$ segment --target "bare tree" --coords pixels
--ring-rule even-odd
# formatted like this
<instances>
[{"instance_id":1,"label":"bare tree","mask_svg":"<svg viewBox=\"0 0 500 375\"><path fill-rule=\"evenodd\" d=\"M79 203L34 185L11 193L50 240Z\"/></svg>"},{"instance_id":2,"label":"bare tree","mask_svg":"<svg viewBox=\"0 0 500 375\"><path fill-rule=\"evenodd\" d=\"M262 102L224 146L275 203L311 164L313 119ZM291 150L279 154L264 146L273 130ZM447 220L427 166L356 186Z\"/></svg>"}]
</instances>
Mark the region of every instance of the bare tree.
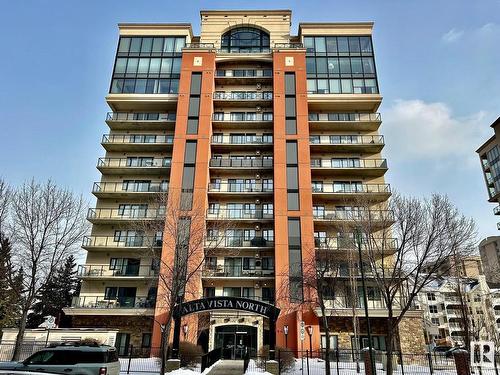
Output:
<instances>
[{"instance_id":1,"label":"bare tree","mask_svg":"<svg viewBox=\"0 0 500 375\"><path fill-rule=\"evenodd\" d=\"M446 273L449 258L455 254L465 255L473 252L476 241L475 222L461 214L445 195L433 194L429 199L407 198L395 193L388 203L376 205L372 202L359 200L356 203L360 211L353 211L349 219L357 234L358 241L364 241L363 252L364 259L359 262L359 266L367 268L366 272L379 291L388 314L387 325L387 340L386 345L388 358L392 358L399 324L406 314L413 306L419 292L432 281ZM387 374L392 375L393 370L392 361L387 360ZM353 246L357 245L355 240Z\"/></svg>"},{"instance_id":2,"label":"bare tree","mask_svg":"<svg viewBox=\"0 0 500 375\"><path fill-rule=\"evenodd\" d=\"M88 227L85 217L86 206L82 198L74 195L71 191L57 187L53 182L49 181L42 185L33 180L24 184L13 191L9 221L9 231L14 243L14 252L9 265L22 279L22 288L17 287L15 291L21 307L21 317L12 360L19 360L21 346L26 327L27 316L34 303L39 292L51 278L54 272L66 259L69 255L73 254L78 250L82 238ZM11 285L16 286L14 275L9 275Z\"/></svg>"},{"instance_id":3,"label":"bare tree","mask_svg":"<svg viewBox=\"0 0 500 375\"><path fill-rule=\"evenodd\" d=\"M0 177L0 239L3 232L6 221L12 194L11 189L5 181Z\"/></svg>"},{"instance_id":4,"label":"bare tree","mask_svg":"<svg viewBox=\"0 0 500 375\"><path fill-rule=\"evenodd\" d=\"M207 258L214 254L216 250L222 247L226 240L225 235L230 226L230 221L221 219L222 220L206 221L206 207L204 202L200 202L185 194L176 192L171 189L168 195L164 193L158 193L152 199L151 205L160 211L161 220L140 220L136 229L141 232L145 239L149 239L148 246L150 254L158 265L159 274L156 306L162 313L162 322L155 322L161 325L161 362L162 372L164 372L167 356L167 349L172 329L172 322L175 306L185 300L196 299L200 297L201 283L201 275L205 270L204 266ZM157 252L158 232L162 232L162 252Z\"/></svg>"}]
</instances>

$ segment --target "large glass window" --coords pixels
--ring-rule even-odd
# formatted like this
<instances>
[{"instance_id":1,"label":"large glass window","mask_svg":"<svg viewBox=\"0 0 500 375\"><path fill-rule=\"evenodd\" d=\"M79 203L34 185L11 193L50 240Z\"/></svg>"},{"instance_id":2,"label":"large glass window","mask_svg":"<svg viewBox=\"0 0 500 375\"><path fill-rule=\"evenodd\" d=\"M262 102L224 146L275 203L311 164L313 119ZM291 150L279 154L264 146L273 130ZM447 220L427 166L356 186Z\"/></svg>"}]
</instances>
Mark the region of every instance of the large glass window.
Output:
<instances>
[{"instance_id":1,"label":"large glass window","mask_svg":"<svg viewBox=\"0 0 500 375\"><path fill-rule=\"evenodd\" d=\"M304 44L306 48L306 65L308 81L308 92L323 94L364 93L369 94L378 93L378 89L371 37L367 36L345 36L340 37L332 36L309 36L304 38Z\"/></svg>"},{"instance_id":2,"label":"large glass window","mask_svg":"<svg viewBox=\"0 0 500 375\"><path fill-rule=\"evenodd\" d=\"M266 52L269 50L270 44L269 34L260 29L249 27L239 27L237 28L233 28L222 35L221 43L222 51L227 52L245 53Z\"/></svg>"},{"instance_id":3,"label":"large glass window","mask_svg":"<svg viewBox=\"0 0 500 375\"><path fill-rule=\"evenodd\" d=\"M181 56L181 51L185 44L185 37L123 37L120 38L110 91L112 93L128 93L153 94L178 93L178 80L180 76Z\"/></svg>"}]
</instances>

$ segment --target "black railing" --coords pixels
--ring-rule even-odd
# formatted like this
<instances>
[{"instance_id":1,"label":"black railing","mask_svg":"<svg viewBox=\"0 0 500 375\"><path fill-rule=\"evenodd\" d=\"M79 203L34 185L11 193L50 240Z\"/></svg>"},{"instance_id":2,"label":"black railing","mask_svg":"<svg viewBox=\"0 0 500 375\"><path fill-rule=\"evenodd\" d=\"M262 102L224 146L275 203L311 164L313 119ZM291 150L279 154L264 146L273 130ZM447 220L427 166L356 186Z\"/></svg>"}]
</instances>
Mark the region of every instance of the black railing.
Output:
<instances>
[{"instance_id":1,"label":"black railing","mask_svg":"<svg viewBox=\"0 0 500 375\"><path fill-rule=\"evenodd\" d=\"M210 161L210 167L238 167L242 168L251 167L255 168L259 167L263 167L272 168L273 164L273 159L269 158L263 159L264 158L254 159L243 159L221 158L211 158Z\"/></svg>"},{"instance_id":2,"label":"black railing","mask_svg":"<svg viewBox=\"0 0 500 375\"><path fill-rule=\"evenodd\" d=\"M222 348L217 348L205 354L201 357L201 372L202 372L207 368L211 366L216 362L222 358Z\"/></svg>"},{"instance_id":3,"label":"black railing","mask_svg":"<svg viewBox=\"0 0 500 375\"><path fill-rule=\"evenodd\" d=\"M146 112L142 113L136 112L132 113L128 112L108 112L106 118L107 121L176 121L176 112L166 113L154 113Z\"/></svg>"}]
</instances>

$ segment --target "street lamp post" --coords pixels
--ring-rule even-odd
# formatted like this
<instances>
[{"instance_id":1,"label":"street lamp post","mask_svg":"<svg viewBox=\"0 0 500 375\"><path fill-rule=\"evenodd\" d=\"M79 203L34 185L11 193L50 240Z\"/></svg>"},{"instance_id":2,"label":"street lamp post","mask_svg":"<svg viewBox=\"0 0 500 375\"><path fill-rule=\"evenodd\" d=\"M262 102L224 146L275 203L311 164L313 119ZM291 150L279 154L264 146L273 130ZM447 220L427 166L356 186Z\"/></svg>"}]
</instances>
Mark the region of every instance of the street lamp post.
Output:
<instances>
[{"instance_id":1,"label":"street lamp post","mask_svg":"<svg viewBox=\"0 0 500 375\"><path fill-rule=\"evenodd\" d=\"M372 372L372 374L376 374L375 364L372 351L372 347L371 326L369 316L367 296L365 280L364 269L362 259L362 253L361 232L358 228L356 231L356 240L358 249L359 261L359 266L361 274L362 287L363 291L363 302L364 306L367 329L368 343L370 363Z\"/></svg>"},{"instance_id":2,"label":"street lamp post","mask_svg":"<svg viewBox=\"0 0 500 375\"><path fill-rule=\"evenodd\" d=\"M289 328L288 325L284 325L283 327L283 331L285 336L285 347L287 350L288 346L287 344L288 328Z\"/></svg>"},{"instance_id":3,"label":"street lamp post","mask_svg":"<svg viewBox=\"0 0 500 375\"><path fill-rule=\"evenodd\" d=\"M309 336L310 350L310 354L312 357L312 341L313 327L311 326L307 326L307 331Z\"/></svg>"}]
</instances>

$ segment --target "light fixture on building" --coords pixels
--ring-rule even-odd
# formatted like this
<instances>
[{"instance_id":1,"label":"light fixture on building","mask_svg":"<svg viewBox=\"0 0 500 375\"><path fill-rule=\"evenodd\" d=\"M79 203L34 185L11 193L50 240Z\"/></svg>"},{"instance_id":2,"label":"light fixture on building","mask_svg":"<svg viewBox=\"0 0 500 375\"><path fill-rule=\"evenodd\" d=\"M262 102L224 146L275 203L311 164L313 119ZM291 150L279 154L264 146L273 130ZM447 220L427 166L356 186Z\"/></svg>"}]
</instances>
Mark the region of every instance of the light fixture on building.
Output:
<instances>
[{"instance_id":1,"label":"light fixture on building","mask_svg":"<svg viewBox=\"0 0 500 375\"><path fill-rule=\"evenodd\" d=\"M285 348L288 348L287 342L288 330L289 329L288 325L284 325L283 327L283 331L285 336Z\"/></svg>"},{"instance_id":2,"label":"light fixture on building","mask_svg":"<svg viewBox=\"0 0 500 375\"><path fill-rule=\"evenodd\" d=\"M189 325L185 324L184 323L183 327L184 338L185 340L188 332L188 326Z\"/></svg>"}]
</instances>

